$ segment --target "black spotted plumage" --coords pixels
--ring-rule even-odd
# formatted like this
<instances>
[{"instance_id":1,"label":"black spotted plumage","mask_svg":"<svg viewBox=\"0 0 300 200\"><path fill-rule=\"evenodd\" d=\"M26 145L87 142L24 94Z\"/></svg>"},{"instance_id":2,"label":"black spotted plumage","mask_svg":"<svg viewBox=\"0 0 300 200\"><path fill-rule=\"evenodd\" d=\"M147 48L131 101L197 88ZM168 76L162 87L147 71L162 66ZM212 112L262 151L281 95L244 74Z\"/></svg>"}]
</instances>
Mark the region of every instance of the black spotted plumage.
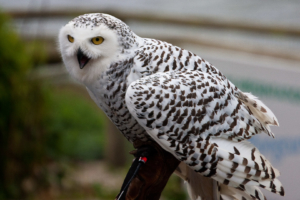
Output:
<instances>
[{"instance_id":1,"label":"black spotted plumage","mask_svg":"<svg viewBox=\"0 0 300 200\"><path fill-rule=\"evenodd\" d=\"M247 140L256 134L263 133L274 136L270 129L269 125L278 125L278 121L272 111L253 95L241 91L233 84L216 68L204 59L189 51L165 42L153 39L146 39L135 35L125 23L109 15L96 13L83 15L76 18L69 23L75 31L90 29L92 31L100 26L107 26L117 39L118 47L113 58L103 66L88 66L84 68L94 67L93 81L83 81L93 99L130 142L154 140L163 148L173 154L178 160L182 161L181 167L200 179L198 174L214 179L218 185L218 191L222 199L228 190L235 191L231 198L244 199L265 199L258 187L264 188L284 196L284 190L278 179L279 171L273 167L267 159ZM194 190L198 186L190 185ZM179 175L184 177L183 172ZM99 60L103 59L100 55Z\"/></svg>"}]
</instances>

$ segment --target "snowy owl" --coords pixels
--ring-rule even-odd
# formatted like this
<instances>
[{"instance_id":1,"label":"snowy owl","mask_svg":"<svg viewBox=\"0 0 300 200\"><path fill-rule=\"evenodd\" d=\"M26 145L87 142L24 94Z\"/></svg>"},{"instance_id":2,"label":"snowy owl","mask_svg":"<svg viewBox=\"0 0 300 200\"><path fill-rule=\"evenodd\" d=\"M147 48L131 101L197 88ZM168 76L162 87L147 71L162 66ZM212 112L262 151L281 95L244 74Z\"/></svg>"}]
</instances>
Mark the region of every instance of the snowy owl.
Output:
<instances>
[{"instance_id":1,"label":"snowy owl","mask_svg":"<svg viewBox=\"0 0 300 200\"><path fill-rule=\"evenodd\" d=\"M61 28L59 35L59 45L63 60L67 70L74 78L85 85L91 97L130 142L134 143L138 141L154 141L180 161L178 174L188 181L189 192L192 199L199 199L202 195L196 191L203 183L196 185L194 179L202 175L213 179L218 185L218 199L265 199L259 187L284 196L284 190L278 178L279 172L271 164L248 139L257 134L264 133L274 137L269 126L279 124L275 116L270 109L253 95L241 91L216 68L204 59L189 51L162 41L139 37L122 21L108 14L94 13L78 16Z\"/></svg>"}]
</instances>

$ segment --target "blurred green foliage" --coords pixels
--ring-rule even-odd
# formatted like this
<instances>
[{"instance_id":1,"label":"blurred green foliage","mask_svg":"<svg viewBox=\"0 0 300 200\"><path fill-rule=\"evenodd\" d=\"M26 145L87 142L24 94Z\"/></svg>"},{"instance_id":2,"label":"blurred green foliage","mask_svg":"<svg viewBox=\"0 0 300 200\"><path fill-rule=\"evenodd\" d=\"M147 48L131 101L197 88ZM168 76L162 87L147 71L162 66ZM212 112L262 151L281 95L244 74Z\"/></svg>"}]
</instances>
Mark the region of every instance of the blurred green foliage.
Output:
<instances>
[{"instance_id":1,"label":"blurred green foliage","mask_svg":"<svg viewBox=\"0 0 300 200\"><path fill-rule=\"evenodd\" d=\"M39 49L39 44L34 43L26 46L20 38L10 29L9 20L6 16L0 13L0 61L1 65L0 70L0 177L0 199L15 199L24 198L40 191L49 188L52 180L60 181L64 174L62 166L58 165L54 171L47 166L52 162L63 163L60 161L73 160L83 160L99 158L103 157L104 131L104 118L83 96L74 92L62 92L58 89L46 87L42 84L40 80L35 80L30 77L30 72L36 65L42 63L43 53L43 49Z\"/></svg>"},{"instance_id":2,"label":"blurred green foliage","mask_svg":"<svg viewBox=\"0 0 300 200\"><path fill-rule=\"evenodd\" d=\"M27 73L32 66L32 61L20 39L10 28L7 17L0 13L0 61L1 65L0 70L0 157L0 198L16 198L24 195L24 185L23 181L31 177L35 177L35 179L44 179L37 174L44 173L38 169L41 164L45 162L45 131L43 127L45 112L43 91L37 83L33 81L28 81ZM40 184L39 187L44 187L44 180L39 180Z\"/></svg>"},{"instance_id":3,"label":"blurred green foliage","mask_svg":"<svg viewBox=\"0 0 300 200\"><path fill-rule=\"evenodd\" d=\"M165 188L162 193L162 197L165 199L170 200L183 200L188 199L187 196L187 195L182 184L182 179L177 176L173 174L170 178Z\"/></svg>"},{"instance_id":4,"label":"blurred green foliage","mask_svg":"<svg viewBox=\"0 0 300 200\"><path fill-rule=\"evenodd\" d=\"M95 194L95 196L99 198L99 199L108 200L115 199L116 195L120 192L117 190L105 188L103 188L103 186L99 184L94 184L93 186L93 190Z\"/></svg>"},{"instance_id":5,"label":"blurred green foliage","mask_svg":"<svg viewBox=\"0 0 300 200\"><path fill-rule=\"evenodd\" d=\"M103 158L103 154L105 142L105 118L98 108L85 99L84 95L70 89L64 89L64 90L52 88L51 93L48 93L47 99L47 103L49 110L46 129L53 135L55 136L56 140L54 141L49 141L49 147L48 152L55 160L60 159L67 160L69 159L82 161ZM56 145L55 149L53 145Z\"/></svg>"}]
</instances>

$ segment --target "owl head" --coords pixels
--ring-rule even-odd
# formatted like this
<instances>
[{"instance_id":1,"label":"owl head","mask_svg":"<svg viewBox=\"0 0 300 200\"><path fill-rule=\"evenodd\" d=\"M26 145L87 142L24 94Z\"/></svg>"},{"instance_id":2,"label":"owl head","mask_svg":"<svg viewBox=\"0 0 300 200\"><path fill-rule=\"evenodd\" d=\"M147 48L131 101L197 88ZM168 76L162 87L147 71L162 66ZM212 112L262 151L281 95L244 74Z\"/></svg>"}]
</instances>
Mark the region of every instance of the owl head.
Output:
<instances>
[{"instance_id":1,"label":"owl head","mask_svg":"<svg viewBox=\"0 0 300 200\"><path fill-rule=\"evenodd\" d=\"M107 69L113 63L123 59L129 55L138 45L138 38L125 23L118 19L107 14L95 13L78 16L71 21L59 30L59 48L65 65L69 73L78 80L86 84L91 82Z\"/></svg>"}]
</instances>

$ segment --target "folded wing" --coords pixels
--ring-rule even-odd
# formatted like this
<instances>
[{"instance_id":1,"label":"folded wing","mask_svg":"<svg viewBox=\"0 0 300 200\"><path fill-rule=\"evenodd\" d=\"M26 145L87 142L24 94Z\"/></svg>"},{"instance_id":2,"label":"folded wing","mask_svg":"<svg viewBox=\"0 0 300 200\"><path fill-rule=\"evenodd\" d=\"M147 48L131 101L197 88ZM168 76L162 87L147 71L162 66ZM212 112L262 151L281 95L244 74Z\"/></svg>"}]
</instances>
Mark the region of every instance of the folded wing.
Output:
<instances>
[{"instance_id":1,"label":"folded wing","mask_svg":"<svg viewBox=\"0 0 300 200\"><path fill-rule=\"evenodd\" d=\"M266 121L261 121L262 118L257 117L257 113L253 112L253 108L244 101L246 97L242 96L247 94L232 90L227 82L200 71L196 71L185 70L175 72L157 73L140 79L132 83L129 87L126 93L126 104L131 114L135 117L139 124L143 126L151 137L163 148L168 151L195 171L204 176L210 177L222 184L245 192L248 196L260 199L264 199L263 195L257 187L261 187L278 194L284 195L283 187L277 178L280 174L270 163L252 144L246 141L254 135L261 133L265 133L272 135ZM271 119L278 124L277 119L272 116ZM247 95L248 103L251 96ZM259 105L268 108L262 104Z\"/></svg>"}]
</instances>

